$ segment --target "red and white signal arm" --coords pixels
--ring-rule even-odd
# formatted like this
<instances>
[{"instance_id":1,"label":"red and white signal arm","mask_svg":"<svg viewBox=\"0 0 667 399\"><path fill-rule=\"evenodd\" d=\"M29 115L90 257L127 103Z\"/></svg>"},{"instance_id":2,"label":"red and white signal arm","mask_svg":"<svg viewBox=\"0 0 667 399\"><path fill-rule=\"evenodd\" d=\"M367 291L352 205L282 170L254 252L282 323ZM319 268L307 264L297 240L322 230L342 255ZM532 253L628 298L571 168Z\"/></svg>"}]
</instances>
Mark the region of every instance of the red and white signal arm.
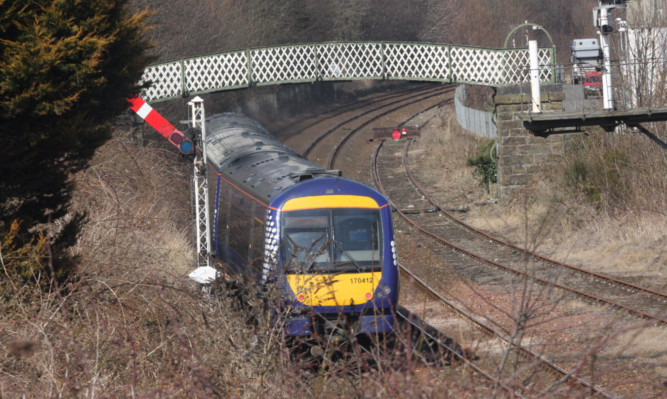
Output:
<instances>
[{"instance_id":1,"label":"red and white signal arm","mask_svg":"<svg viewBox=\"0 0 667 399\"><path fill-rule=\"evenodd\" d=\"M193 153L195 149L194 144L191 139L177 129L168 121L156 111L144 100L137 96L128 99L131 105L130 108L147 123L156 130L172 144L179 149L180 152L187 155Z\"/></svg>"}]
</instances>

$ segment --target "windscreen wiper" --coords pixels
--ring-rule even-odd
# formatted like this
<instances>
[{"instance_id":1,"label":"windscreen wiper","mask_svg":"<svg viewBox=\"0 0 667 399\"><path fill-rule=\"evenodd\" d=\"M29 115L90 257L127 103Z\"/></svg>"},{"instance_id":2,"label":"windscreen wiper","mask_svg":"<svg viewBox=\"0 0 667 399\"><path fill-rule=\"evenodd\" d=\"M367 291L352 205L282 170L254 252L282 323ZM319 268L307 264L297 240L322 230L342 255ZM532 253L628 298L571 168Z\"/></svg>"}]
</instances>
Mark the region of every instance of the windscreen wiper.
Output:
<instances>
[{"instance_id":1,"label":"windscreen wiper","mask_svg":"<svg viewBox=\"0 0 667 399\"><path fill-rule=\"evenodd\" d=\"M324 233L319 237L315 240L312 243L307 249L297 244L291 237L287 232L286 236L292 244L295 249L303 250L306 254L300 268L304 272L308 273L312 272L313 269L316 264L317 257L324 253L323 248L325 248L326 242L322 239L327 235ZM318 242L322 242L321 243L315 252L314 249Z\"/></svg>"},{"instance_id":2,"label":"windscreen wiper","mask_svg":"<svg viewBox=\"0 0 667 399\"><path fill-rule=\"evenodd\" d=\"M362 269L355 260L342 246L342 244L335 240L333 240L334 246L340 250L343 255L347 257L350 261L342 264L348 264L351 262L356 267L359 272L360 272L364 271Z\"/></svg>"}]
</instances>

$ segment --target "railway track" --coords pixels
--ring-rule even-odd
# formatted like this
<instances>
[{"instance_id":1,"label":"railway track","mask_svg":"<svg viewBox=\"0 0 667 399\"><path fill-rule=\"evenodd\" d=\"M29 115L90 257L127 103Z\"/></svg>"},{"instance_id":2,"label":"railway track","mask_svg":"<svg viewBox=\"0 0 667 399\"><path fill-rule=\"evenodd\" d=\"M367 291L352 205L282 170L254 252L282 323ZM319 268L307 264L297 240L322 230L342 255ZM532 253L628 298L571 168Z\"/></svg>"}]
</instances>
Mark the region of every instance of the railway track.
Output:
<instances>
[{"instance_id":1,"label":"railway track","mask_svg":"<svg viewBox=\"0 0 667 399\"><path fill-rule=\"evenodd\" d=\"M413 323L407 314L408 310L396 312L400 319L409 322L430 340L436 342L438 346L448 351L460 361L465 363L487 379L496 382L503 380L503 376L498 375L498 364L512 364L512 372L507 383L502 384L503 388L521 396L527 394L541 396L558 391L562 392L570 390L587 392L587 397L612 398L610 394L568 371L541 355L524 346L443 296L403 265L399 264L400 271L412 281L417 283L421 290L447 307L449 312L455 317L464 318L476 332L474 339L494 340L504 350L500 352L489 352L484 354L482 358L474 362L461 353L444 343L428 331L423 322L418 324Z\"/></svg>"},{"instance_id":2,"label":"railway track","mask_svg":"<svg viewBox=\"0 0 667 399\"><path fill-rule=\"evenodd\" d=\"M667 321L664 317L667 312L667 295L626 282L550 259L491 236L464 223L447 211L424 190L415 179L409 167L408 156L410 140L400 142L383 142L379 144L374 157L374 165L383 164L377 159L383 146L387 146L387 152L393 154L402 149L403 154L400 168L396 166L395 158L388 157L384 167L393 178L391 187L387 188L384 193L389 197L400 215L416 229L434 239L479 262L480 273L485 273L483 268L491 266L504 271L529 278L542 284L559 288L593 303L610 306L662 326L666 325ZM419 204L422 211L408 216L403 210L407 208L407 204ZM374 166L376 181L380 181L378 169Z\"/></svg>"},{"instance_id":3,"label":"railway track","mask_svg":"<svg viewBox=\"0 0 667 399\"><path fill-rule=\"evenodd\" d=\"M665 309L664 294L623 281L583 270L583 276L577 276L578 268L548 259L502 241L471 228L471 233L477 235L484 244L488 243L495 247L495 252L488 252L485 257L480 255L474 240L467 236L458 241L458 246L448 245L450 251L438 252L438 256L443 256L450 265L458 265L457 270L465 275L477 275L483 277L475 280L483 285L494 285L508 283L508 279L498 279L498 273L489 273L489 264L503 269L502 259L509 254L514 256L517 268L513 268L512 273L523 276L525 281L538 281L533 275L537 269L547 274L555 268L559 267L574 275L562 276L566 273L561 270L555 273L559 277L541 280L547 294L555 286L574 293L578 296L598 305L603 304L648 321L653 324L664 327L664 317L659 316ZM391 186L393 190L411 192L410 201L393 205L405 220L429 220L437 226L443 223L444 213L455 223L468 227L430 198L413 176L411 182L399 177L401 169L405 169L405 174L411 174L407 156L409 143L387 140L382 145L395 145L385 151L389 154L387 167L391 176ZM574 369L576 364L560 353L552 351L552 356L559 362L564 362ZM438 272L428 267L420 271L432 278L438 279ZM591 294L591 282L599 284L603 280L597 296ZM503 328L503 324L489 318L488 322L499 327L502 333L510 332ZM650 368L653 361L646 359L634 364ZM597 332L589 331L593 335L602 336L609 331L601 330ZM613 294L618 298L630 298L630 301L623 302L615 301ZM418 206L407 210L406 203L418 204ZM405 145L399 163L398 156L401 145ZM635 328L646 328L649 324L643 322ZM460 254L469 257L471 261L462 261ZM608 392L600 391L596 395L608 396ZM392 193L384 192L393 201L395 197ZM460 247L467 243L472 252ZM381 146L377 147L373 157L374 161ZM610 291L608 287L613 287L616 291L606 296ZM574 290L566 284L578 284ZM417 231L421 226L411 224ZM433 237L431 231L431 237L440 241L440 237ZM531 265L532 270L522 266ZM595 376L585 373L590 379ZM547 265L539 265L540 260ZM567 317L566 314L554 317ZM629 363L622 367L631 367ZM554 280L561 284L554 285Z\"/></svg>"},{"instance_id":4,"label":"railway track","mask_svg":"<svg viewBox=\"0 0 667 399\"><path fill-rule=\"evenodd\" d=\"M313 152L315 148L328 138L336 131L352 122L358 122L363 119L362 123L356 123L354 128L350 128L350 131L342 136L333 146L333 150L330 154L327 164L330 169L334 169L334 164L344 145L356 134L366 127L375 122L380 118L400 110L404 110L408 107L417 106L425 106L427 109L433 107L438 106L451 100L442 101L437 99L444 94L452 93L454 88L450 86L445 86L422 90L416 93L401 97L392 101L367 109L358 112L346 119L337 123L326 130L314 139L304 151L303 155L307 157ZM426 102L431 104L424 105Z\"/></svg>"},{"instance_id":5,"label":"railway track","mask_svg":"<svg viewBox=\"0 0 667 399\"><path fill-rule=\"evenodd\" d=\"M516 368L519 364L526 374L522 377L522 381L529 381L533 384L530 389L531 394L540 387L544 393L554 389L561 389L565 386L575 386L579 389L587 389L591 395L598 397L611 397L608 393L579 378L573 376L567 371L527 348L517 344L504 333L475 317L458 306L445 299L420 279L405 268L401 266L403 272L411 275L414 280L421 282L422 288L430 295L445 303L457 317L464 317L488 338L495 339L503 342L510 356L504 361L512 363ZM328 167L333 169L345 145L356 135L366 127L381 117L388 114L415 104L420 108L420 112L444 104L452 99L437 99L439 95L450 92L448 90L442 91L438 90L425 95L423 93L413 100L412 97L407 101L398 100L391 104L386 104L372 108L373 112L378 111L370 118L361 123L357 123L354 128L348 128L346 133L337 137L329 156ZM435 337L429 336L435 342L481 375L493 382L501 381L493 372L501 360L485 358L485 369L470 361ZM329 136L357 118L351 117L320 134L305 151L308 155ZM428 332L420 325L414 323L409 316L399 311L397 316L406 323L410 323L424 334L428 336ZM521 396L521 392L526 392L526 387L518 386L511 387L501 384L497 387ZM433 98L438 100L424 106L424 102ZM364 115L371 114L371 109L360 113Z\"/></svg>"},{"instance_id":6,"label":"railway track","mask_svg":"<svg viewBox=\"0 0 667 399\"><path fill-rule=\"evenodd\" d=\"M428 326L425 322L417 317L406 308L400 307L395 312L397 318L404 328L413 329L418 332L420 336L416 341L427 346L429 351L438 352L444 351L453 362L457 362L472 370L484 379L488 385L486 390L501 389L512 397L525 398L522 394L515 389L500 381L491 373L478 366L457 348L449 344L440 338L439 332L431 333L432 328ZM424 363L428 363L428 360L423 359Z\"/></svg>"},{"instance_id":7,"label":"railway track","mask_svg":"<svg viewBox=\"0 0 667 399\"><path fill-rule=\"evenodd\" d=\"M530 394L543 395L552 391L566 388L584 389L588 391L588 397L601 397L610 398L614 396L583 379L578 377L539 354L515 341L506 331L502 331L469 312L460 306L444 297L417 275L403 265L399 265L400 270L412 281L416 282L423 291L444 305L457 316L465 319L486 339L498 340L503 349L500 353L486 352L483 359L486 369L482 370L483 375L493 375L493 371L501 364L506 363L512 364L513 368L511 378L515 381L521 381L530 385ZM384 142L380 142L373 157L374 179L379 190L387 195L377 172L377 155ZM525 387L513 385L514 392L524 393ZM469 339L479 341L484 338L480 336L475 337L469 336ZM400 214L402 212L393 204ZM494 379L501 378L495 374ZM404 187L401 183L397 185ZM401 215L407 218L406 214Z\"/></svg>"},{"instance_id":8,"label":"railway track","mask_svg":"<svg viewBox=\"0 0 667 399\"><path fill-rule=\"evenodd\" d=\"M403 209L402 216L408 213L417 214L412 219L418 228L425 226L423 233L442 231L442 234L434 234L434 238L439 240L443 237L455 237L455 240L444 240L444 243L486 264L520 275L529 276L542 283L551 285L573 293L593 303L607 305L663 326L667 323L664 315L667 314L667 295L634 284L553 260L489 235L464 223L445 209L420 186L409 167L408 152L410 141L401 141L405 144L403 151L402 164L405 168L405 175L411 184L394 184L393 187L399 187L403 190L407 189L412 195L410 202L418 203L426 200L431 207L419 211ZM328 129L311 142L304 152L307 156L326 138L343 126L366 115L371 116L338 139L329 155L328 168L333 169L345 143L361 130L381 117L416 104L422 107L420 113L449 101L439 101L429 105L423 105L426 101L451 91L450 87L431 89L412 89L399 93L395 96L387 96L391 101L361 111ZM391 198L397 197L390 192L386 194ZM400 124L404 124L411 116ZM531 266L529 271L525 266ZM337 116L341 113L333 112Z\"/></svg>"},{"instance_id":9,"label":"railway track","mask_svg":"<svg viewBox=\"0 0 667 399\"><path fill-rule=\"evenodd\" d=\"M433 84L421 84L416 86L400 90L393 90L387 93L333 107L328 108L326 114L322 115L318 114L310 114L305 117L288 124L277 129L273 132L277 138L287 132L291 135L297 135L322 123L336 118L349 112L356 112L361 108L366 108L381 105L386 102L391 102L392 100L399 99L412 94L434 89Z\"/></svg>"},{"instance_id":10,"label":"railway track","mask_svg":"<svg viewBox=\"0 0 667 399\"><path fill-rule=\"evenodd\" d=\"M325 166L332 149L335 149L338 143L336 141L343 129L352 129L364 122L377 121L384 115L392 113L388 109L396 110L418 105L427 102L426 97L433 98L453 91L454 89L451 85L439 86L428 85L409 89L394 95L385 95L370 98L366 100L354 103L352 107L346 106L338 107L332 111L318 115L317 119L308 118L290 125L290 136L285 138L284 142L299 153L312 161Z\"/></svg>"}]
</instances>

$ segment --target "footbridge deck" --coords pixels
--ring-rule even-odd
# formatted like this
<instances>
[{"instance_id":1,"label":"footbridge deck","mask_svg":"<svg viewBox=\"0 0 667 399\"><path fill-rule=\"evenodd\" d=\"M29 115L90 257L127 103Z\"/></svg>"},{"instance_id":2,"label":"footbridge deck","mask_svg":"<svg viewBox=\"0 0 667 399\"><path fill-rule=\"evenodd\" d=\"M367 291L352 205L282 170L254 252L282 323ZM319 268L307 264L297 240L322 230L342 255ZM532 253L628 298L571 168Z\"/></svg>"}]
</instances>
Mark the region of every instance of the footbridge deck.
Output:
<instances>
[{"instance_id":1,"label":"footbridge deck","mask_svg":"<svg viewBox=\"0 0 667 399\"><path fill-rule=\"evenodd\" d=\"M142 82L151 85L140 94L147 102L156 102L206 93L265 85L327 81L337 81L371 79L385 79L475 84L490 86L506 86L526 83L530 81L528 49L492 49L441 44L415 43L364 42L360 43L325 43L269 47L226 52L219 54L188 58L152 65L144 71ZM555 75L555 47L539 48L540 81L553 82Z\"/></svg>"}]
</instances>

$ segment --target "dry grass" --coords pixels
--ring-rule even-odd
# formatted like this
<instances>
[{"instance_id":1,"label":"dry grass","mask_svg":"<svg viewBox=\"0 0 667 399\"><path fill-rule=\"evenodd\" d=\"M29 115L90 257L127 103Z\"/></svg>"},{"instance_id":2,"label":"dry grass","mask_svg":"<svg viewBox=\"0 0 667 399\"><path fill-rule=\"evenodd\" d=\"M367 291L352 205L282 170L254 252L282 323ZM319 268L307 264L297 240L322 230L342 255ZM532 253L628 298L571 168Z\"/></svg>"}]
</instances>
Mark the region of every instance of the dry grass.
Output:
<instances>
[{"instance_id":1,"label":"dry grass","mask_svg":"<svg viewBox=\"0 0 667 399\"><path fill-rule=\"evenodd\" d=\"M130 133L120 130L110 142L99 150L89 169L77 176L76 209L89 211L89 221L75 250L81 259L78 277L61 290L45 293L30 285L21 286L6 278L0 279L0 292L8 293L0 301L0 397L249 397L337 397L390 395L394 397L437 396L458 396L465 391L481 392L474 376L462 381L442 377L454 371L449 368L429 370L418 369L408 345L396 351L377 351L364 355L356 348L348 360L311 363L302 348L287 345L277 326L268 323L270 316L264 308L240 307L238 298L224 294L212 296L201 292L186 276L193 266L192 223L189 191L190 163L179 161L173 151L156 144L143 147L132 141Z\"/></svg>"},{"instance_id":2,"label":"dry grass","mask_svg":"<svg viewBox=\"0 0 667 399\"><path fill-rule=\"evenodd\" d=\"M429 186L437 190L442 189L454 197L446 200L453 200L460 204L467 204L488 199L486 191L472 175L476 167L466 166L468 159L476 155L481 145L488 141L462 129L457 123L452 107L446 107L441 110L433 122L426 126L422 136L411 151L411 161L413 170L418 167L412 158L424 157L419 163L420 170L419 174ZM431 172L425 174L425 170Z\"/></svg>"},{"instance_id":3,"label":"dry grass","mask_svg":"<svg viewBox=\"0 0 667 399\"><path fill-rule=\"evenodd\" d=\"M112 261L124 266L125 270L147 275L159 271L158 275L175 275L179 278L186 274L192 262L192 245L193 231L189 196L190 162L179 160L173 152L159 148L137 146L126 137L117 137L98 152L90 168L77 177L78 189L76 200L78 205L90 213L89 223L82 235L75 250L85 255L84 263L92 267ZM108 273L105 269L93 269L98 273Z\"/></svg>"},{"instance_id":4,"label":"dry grass","mask_svg":"<svg viewBox=\"0 0 667 399\"><path fill-rule=\"evenodd\" d=\"M622 135L594 132L571 143L561 169L551 171L550 176L519 192L511 202L501 205L493 204L485 193L475 188L471 167L466 171L465 163L476 141L459 132L455 122L446 123L452 117L443 112L441 129L429 133L436 137L423 137L429 144L421 145L425 168L420 170L420 175L432 170L428 188L444 206L456 205L463 194L473 205L468 213L459 215L467 222L514 243L569 263L582 265L586 268L618 276L662 292L667 289L666 269L667 261L667 160L663 149L643 136L632 133ZM618 367L614 372L627 369L623 380L636 385L624 385L623 390L646 393L648 380L642 380L640 376L656 373L658 379L649 383L663 384L666 369L660 366L665 360L664 346L659 343L665 338L655 330L628 324L626 332L610 337L589 337L593 343L589 359L591 367L597 355ZM566 171L574 161L580 161L591 173L578 185L566 180ZM574 302L563 306L578 314L594 314L595 310ZM575 369L586 362L579 353L570 369ZM595 378L606 378L609 387L619 382L602 376L597 369ZM557 334L553 338L559 340L568 334ZM576 325L564 327L570 332ZM452 202L451 193L457 193Z\"/></svg>"},{"instance_id":5,"label":"dry grass","mask_svg":"<svg viewBox=\"0 0 667 399\"><path fill-rule=\"evenodd\" d=\"M470 223L517 244L533 248L552 257L615 275L647 276L658 279L653 286L664 291L667 287L664 268L667 263L667 162L663 149L643 136L632 133L621 135L596 132L574 140L560 170L553 171L552 178L540 181L520 192L510 203L500 206L472 207L465 220ZM469 198L484 198L484 193L471 187L471 171L464 171L462 155L472 139L464 135L453 135L439 146L435 143L430 144L432 162L455 163L443 166L443 171L454 171L449 182L444 176L440 178L439 186L455 191L465 190ZM567 174L574 162L581 162L589 173L586 181L568 182Z\"/></svg>"},{"instance_id":6,"label":"dry grass","mask_svg":"<svg viewBox=\"0 0 667 399\"><path fill-rule=\"evenodd\" d=\"M258 326L247 322L243 314L233 311L234 302L227 298L206 301L185 278L193 264L192 228L188 182L189 163L179 162L172 151L153 146L141 147L131 143L127 134L119 131L112 141L99 150L89 169L77 177L77 207L89 211L89 221L75 250L82 258L79 276L66 290L44 293L26 286L14 290L12 301L2 301L0 348L0 397L57 397L73 395L79 397L172 397L235 396L239 392L258 393L270 386L278 388L275 369L281 365L275 347L257 345Z\"/></svg>"},{"instance_id":7,"label":"dry grass","mask_svg":"<svg viewBox=\"0 0 667 399\"><path fill-rule=\"evenodd\" d=\"M189 191L190 163L177 160L177 155L159 145L138 146L126 131L118 131L113 140L99 150L90 168L77 177L76 207L89 212L89 221L75 250L81 257L79 277L62 290L45 293L30 285L20 286L3 278L0 289L11 294L0 299L0 397L205 397L368 397L381 396L404 397L489 397L479 378L458 367L421 368L415 361L407 337L398 351L374 351L368 355L354 354L348 360L313 364L296 348L288 346L264 310L239 306L236 297L204 295L185 277L193 265L192 222ZM452 132L428 142L428 146L446 145L452 156L430 155L429 162L443 171L432 184L444 186L453 180L463 200L485 199L485 192L470 175L472 168L460 167L477 148L478 140L470 135L460 139ZM636 240L659 231L661 227L636 218L632 232L622 236ZM456 124L448 117L441 120L444 126Z\"/></svg>"}]
</instances>

